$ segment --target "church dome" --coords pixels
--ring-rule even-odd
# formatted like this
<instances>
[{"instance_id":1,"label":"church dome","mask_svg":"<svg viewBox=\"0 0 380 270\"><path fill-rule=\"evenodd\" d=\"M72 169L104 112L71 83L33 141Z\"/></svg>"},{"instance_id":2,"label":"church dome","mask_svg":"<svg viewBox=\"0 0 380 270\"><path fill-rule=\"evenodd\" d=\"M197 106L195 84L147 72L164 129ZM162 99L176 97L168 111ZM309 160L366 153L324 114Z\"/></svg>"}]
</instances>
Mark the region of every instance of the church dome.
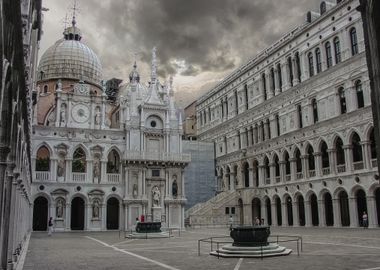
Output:
<instances>
[{"instance_id":1,"label":"church dome","mask_svg":"<svg viewBox=\"0 0 380 270\"><path fill-rule=\"evenodd\" d=\"M73 23L73 26L67 28L64 32L64 38L57 41L54 45L47 49L45 53L41 57L38 68L38 78L43 80L56 79L68 79L81 80L101 87L102 73L102 67L99 59L95 53L87 46L81 42L81 32Z\"/></svg>"}]
</instances>

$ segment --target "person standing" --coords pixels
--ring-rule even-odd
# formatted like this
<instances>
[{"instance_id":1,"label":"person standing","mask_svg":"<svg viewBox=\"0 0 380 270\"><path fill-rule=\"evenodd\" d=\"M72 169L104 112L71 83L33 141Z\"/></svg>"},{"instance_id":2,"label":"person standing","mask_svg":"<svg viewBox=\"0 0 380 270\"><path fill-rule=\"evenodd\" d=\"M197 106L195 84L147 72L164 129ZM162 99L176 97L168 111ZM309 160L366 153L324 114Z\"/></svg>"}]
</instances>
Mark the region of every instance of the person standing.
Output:
<instances>
[{"instance_id":1,"label":"person standing","mask_svg":"<svg viewBox=\"0 0 380 270\"><path fill-rule=\"evenodd\" d=\"M229 220L230 230L232 230L233 223L233 219L232 215L230 215Z\"/></svg>"},{"instance_id":2,"label":"person standing","mask_svg":"<svg viewBox=\"0 0 380 270\"><path fill-rule=\"evenodd\" d=\"M48 236L51 236L53 231L53 222L52 217L50 217L48 223Z\"/></svg>"},{"instance_id":3,"label":"person standing","mask_svg":"<svg viewBox=\"0 0 380 270\"><path fill-rule=\"evenodd\" d=\"M363 226L364 228L368 228L368 216L366 212L364 210L362 217Z\"/></svg>"}]
</instances>

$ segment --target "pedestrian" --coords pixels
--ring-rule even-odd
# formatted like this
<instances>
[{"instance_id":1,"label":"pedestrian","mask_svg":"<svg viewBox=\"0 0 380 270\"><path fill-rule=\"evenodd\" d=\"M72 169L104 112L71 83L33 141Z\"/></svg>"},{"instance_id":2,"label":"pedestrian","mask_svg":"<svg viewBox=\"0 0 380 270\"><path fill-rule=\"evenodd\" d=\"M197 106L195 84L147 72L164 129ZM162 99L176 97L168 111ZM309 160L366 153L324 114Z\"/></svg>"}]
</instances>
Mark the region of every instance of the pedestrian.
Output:
<instances>
[{"instance_id":1,"label":"pedestrian","mask_svg":"<svg viewBox=\"0 0 380 270\"><path fill-rule=\"evenodd\" d=\"M264 218L262 218L261 221L261 225L265 225L264 220Z\"/></svg>"},{"instance_id":2,"label":"pedestrian","mask_svg":"<svg viewBox=\"0 0 380 270\"><path fill-rule=\"evenodd\" d=\"M363 226L364 228L368 228L368 216L366 212L364 210L362 217Z\"/></svg>"},{"instance_id":3,"label":"pedestrian","mask_svg":"<svg viewBox=\"0 0 380 270\"><path fill-rule=\"evenodd\" d=\"M232 230L233 220L232 214L231 216L230 214L229 220L230 230Z\"/></svg>"},{"instance_id":4,"label":"pedestrian","mask_svg":"<svg viewBox=\"0 0 380 270\"><path fill-rule=\"evenodd\" d=\"M52 217L50 217L48 223L48 236L51 236L53 231L53 222Z\"/></svg>"},{"instance_id":5,"label":"pedestrian","mask_svg":"<svg viewBox=\"0 0 380 270\"><path fill-rule=\"evenodd\" d=\"M254 226L255 225L256 226L260 225L260 219L257 217L256 217Z\"/></svg>"},{"instance_id":6,"label":"pedestrian","mask_svg":"<svg viewBox=\"0 0 380 270\"><path fill-rule=\"evenodd\" d=\"M141 224L142 223L146 222L145 221L145 216L142 214L140 217Z\"/></svg>"}]
</instances>

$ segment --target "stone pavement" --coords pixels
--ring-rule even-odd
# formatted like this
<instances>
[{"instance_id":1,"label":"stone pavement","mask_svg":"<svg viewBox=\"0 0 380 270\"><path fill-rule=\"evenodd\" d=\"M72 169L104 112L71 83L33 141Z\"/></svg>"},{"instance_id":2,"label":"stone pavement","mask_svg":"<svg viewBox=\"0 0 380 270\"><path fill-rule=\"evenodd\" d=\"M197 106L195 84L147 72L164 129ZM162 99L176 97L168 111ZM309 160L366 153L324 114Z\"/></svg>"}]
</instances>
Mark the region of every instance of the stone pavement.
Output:
<instances>
[{"instance_id":1,"label":"stone pavement","mask_svg":"<svg viewBox=\"0 0 380 270\"><path fill-rule=\"evenodd\" d=\"M247 269L290 269L295 270L302 269L353 269L380 270L380 229L346 229L324 228L272 228L272 234L291 235L300 235L303 239L303 252L297 257L296 243L283 243L283 245L294 250L291 256L262 259L240 259L236 258L224 259L208 255L211 245L201 244L201 256L197 256L198 239L214 236L222 236L228 234L228 230L224 228L203 228L201 229L192 229L170 238L141 240L125 239L123 235L119 238L119 232L100 232L96 233L84 232L56 233L51 237L47 237L47 233L33 233L24 265L24 270L35 269L47 270L64 269L92 269L127 269L131 270L150 269L182 269L205 269L209 270L218 269L242 270Z\"/></svg>"}]
</instances>

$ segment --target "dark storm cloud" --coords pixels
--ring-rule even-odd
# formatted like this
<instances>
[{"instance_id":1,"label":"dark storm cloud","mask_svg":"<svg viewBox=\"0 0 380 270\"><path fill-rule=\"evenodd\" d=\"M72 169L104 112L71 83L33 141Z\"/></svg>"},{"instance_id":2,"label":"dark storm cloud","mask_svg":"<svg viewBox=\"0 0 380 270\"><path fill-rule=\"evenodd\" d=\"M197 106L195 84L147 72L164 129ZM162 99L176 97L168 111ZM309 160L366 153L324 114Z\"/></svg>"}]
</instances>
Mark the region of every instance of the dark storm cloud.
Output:
<instances>
[{"instance_id":1,"label":"dark storm cloud","mask_svg":"<svg viewBox=\"0 0 380 270\"><path fill-rule=\"evenodd\" d=\"M151 56L150 51L156 45L160 65L159 74L163 76L175 73L178 68L172 61L177 60L185 61L185 69L181 71L182 75L193 76L206 71L217 72L230 70L248 59L295 26L302 23L304 14L311 8L315 8L320 1L314 0L150 0L111 0L102 3L100 7L94 8L94 0L79 0L83 14L89 12L95 17L97 34L103 40L99 44L99 37L93 35L88 37L89 42L97 48L103 61L103 65L116 71L126 62L130 63L134 52L140 52L138 59L149 64Z\"/></svg>"}]
</instances>

